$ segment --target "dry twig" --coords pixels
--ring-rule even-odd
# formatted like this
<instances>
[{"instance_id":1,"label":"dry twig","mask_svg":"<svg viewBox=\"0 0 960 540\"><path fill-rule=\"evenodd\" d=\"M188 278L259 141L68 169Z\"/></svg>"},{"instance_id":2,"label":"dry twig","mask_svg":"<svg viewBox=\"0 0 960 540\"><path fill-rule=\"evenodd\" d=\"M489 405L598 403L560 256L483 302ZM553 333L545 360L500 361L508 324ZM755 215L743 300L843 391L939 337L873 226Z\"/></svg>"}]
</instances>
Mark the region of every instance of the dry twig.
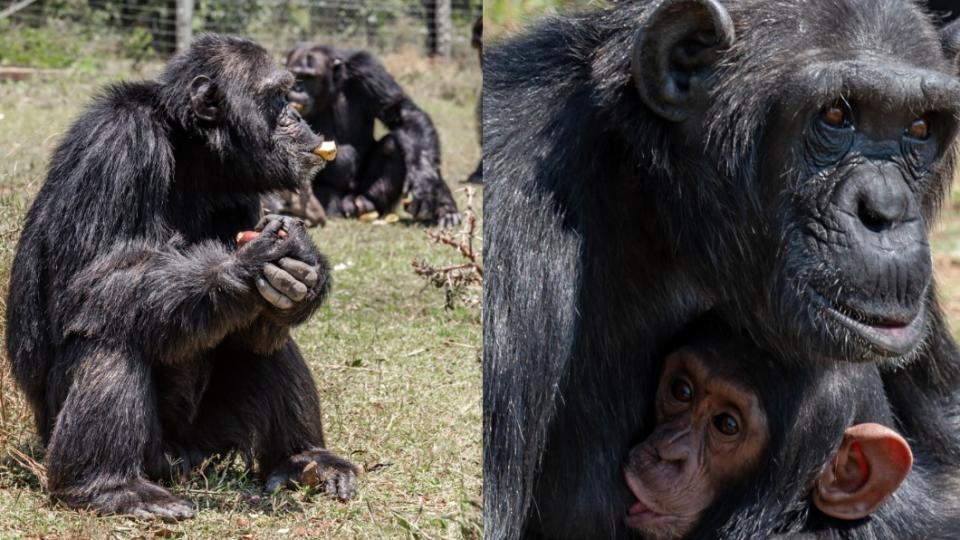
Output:
<instances>
[{"instance_id":1,"label":"dry twig","mask_svg":"<svg viewBox=\"0 0 960 540\"><path fill-rule=\"evenodd\" d=\"M483 277L483 269L481 259L482 250L475 246L481 239L477 216L473 207L476 190L472 187L468 186L461 189L466 192L467 200L463 224L458 232L445 229L427 230L426 234L433 243L450 246L456 250L465 261L441 266L432 266L423 259L412 261L414 271L436 287L444 290L446 294L446 307L451 310L455 301L468 286L475 285L482 285Z\"/></svg>"}]
</instances>

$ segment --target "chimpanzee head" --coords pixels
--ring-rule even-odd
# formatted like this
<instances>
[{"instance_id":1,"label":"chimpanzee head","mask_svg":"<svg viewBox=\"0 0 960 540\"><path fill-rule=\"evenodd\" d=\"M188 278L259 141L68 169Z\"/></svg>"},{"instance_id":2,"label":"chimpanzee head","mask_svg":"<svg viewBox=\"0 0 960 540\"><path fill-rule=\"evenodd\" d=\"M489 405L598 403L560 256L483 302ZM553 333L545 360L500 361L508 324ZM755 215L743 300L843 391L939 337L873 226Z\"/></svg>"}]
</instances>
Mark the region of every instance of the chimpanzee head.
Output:
<instances>
[{"instance_id":1,"label":"chimpanzee head","mask_svg":"<svg viewBox=\"0 0 960 540\"><path fill-rule=\"evenodd\" d=\"M288 95L290 102L306 117L332 106L345 76L345 66L342 59L330 47L314 45L303 45L292 50L288 55L286 63L288 68L296 77L296 82Z\"/></svg>"},{"instance_id":2,"label":"chimpanzee head","mask_svg":"<svg viewBox=\"0 0 960 540\"><path fill-rule=\"evenodd\" d=\"M232 37L205 34L197 37L188 50L171 61L160 80L163 105L191 150L198 154L200 162L191 164L203 178L206 188L253 192L298 188L333 156L329 143L322 148L323 139L312 132L306 123L290 105L285 95L296 81L291 73L277 68L264 48L248 40Z\"/></svg>"},{"instance_id":3,"label":"chimpanzee head","mask_svg":"<svg viewBox=\"0 0 960 540\"><path fill-rule=\"evenodd\" d=\"M921 345L933 316L927 303L933 292L928 229L953 170L952 148L960 106L960 87L952 55L943 44L956 41L939 36L927 16L911 3L894 0L815 2L667 0L645 14L632 49L632 86L647 109L655 112L669 147L675 195L713 224L691 234L691 227L677 220L671 225L681 237L696 237L684 255L695 261L706 287L718 291L717 306L771 346L786 351L799 349L850 360L909 359Z\"/></svg>"}]
</instances>

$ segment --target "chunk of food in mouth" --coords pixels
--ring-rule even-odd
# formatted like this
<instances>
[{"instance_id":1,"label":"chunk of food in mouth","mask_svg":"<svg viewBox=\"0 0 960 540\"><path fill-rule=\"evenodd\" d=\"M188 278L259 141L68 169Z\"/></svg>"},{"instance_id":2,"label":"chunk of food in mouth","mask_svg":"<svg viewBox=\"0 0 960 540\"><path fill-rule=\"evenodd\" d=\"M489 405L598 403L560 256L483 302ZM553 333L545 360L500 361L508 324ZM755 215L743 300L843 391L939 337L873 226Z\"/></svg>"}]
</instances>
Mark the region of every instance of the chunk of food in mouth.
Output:
<instances>
[{"instance_id":1,"label":"chunk of food in mouth","mask_svg":"<svg viewBox=\"0 0 960 540\"><path fill-rule=\"evenodd\" d=\"M302 104L298 102L291 102L290 104L292 108L299 112L302 112L304 108L303 104Z\"/></svg>"},{"instance_id":2,"label":"chunk of food in mouth","mask_svg":"<svg viewBox=\"0 0 960 540\"><path fill-rule=\"evenodd\" d=\"M337 147L335 141L325 141L312 151L312 153L327 161L332 161L336 158L337 152Z\"/></svg>"},{"instance_id":3,"label":"chunk of food in mouth","mask_svg":"<svg viewBox=\"0 0 960 540\"><path fill-rule=\"evenodd\" d=\"M236 234L236 242L238 246L242 246L250 242L260 236L260 232L256 231L243 231ZM287 236L287 232L281 228L277 234L279 238L284 238Z\"/></svg>"}]
</instances>

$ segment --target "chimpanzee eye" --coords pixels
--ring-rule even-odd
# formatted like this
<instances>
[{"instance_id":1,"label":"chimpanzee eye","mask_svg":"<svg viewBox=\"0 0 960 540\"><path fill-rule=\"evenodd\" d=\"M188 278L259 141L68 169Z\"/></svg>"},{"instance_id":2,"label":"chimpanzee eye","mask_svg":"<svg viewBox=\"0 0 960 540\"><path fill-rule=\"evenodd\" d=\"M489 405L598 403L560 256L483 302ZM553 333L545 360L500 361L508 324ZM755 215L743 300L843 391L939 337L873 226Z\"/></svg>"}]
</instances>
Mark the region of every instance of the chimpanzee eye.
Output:
<instances>
[{"instance_id":1,"label":"chimpanzee eye","mask_svg":"<svg viewBox=\"0 0 960 540\"><path fill-rule=\"evenodd\" d=\"M836 102L821 109L820 114L820 119L826 124L835 128L844 128L850 126L850 115L847 106L841 102Z\"/></svg>"},{"instance_id":2,"label":"chimpanzee eye","mask_svg":"<svg viewBox=\"0 0 960 540\"><path fill-rule=\"evenodd\" d=\"M671 384L670 392L673 397L676 400L684 403L691 402L693 398L693 387L689 382L681 378L676 378Z\"/></svg>"},{"instance_id":3,"label":"chimpanzee eye","mask_svg":"<svg viewBox=\"0 0 960 540\"><path fill-rule=\"evenodd\" d=\"M926 116L921 116L913 121L907 129L905 134L914 139L921 140L925 140L929 138L930 130L929 122Z\"/></svg>"},{"instance_id":4,"label":"chimpanzee eye","mask_svg":"<svg viewBox=\"0 0 960 540\"><path fill-rule=\"evenodd\" d=\"M712 417L712 422L715 428L721 433L728 436L732 436L738 434L740 431L740 427L738 421L733 415L726 413L722 413Z\"/></svg>"}]
</instances>

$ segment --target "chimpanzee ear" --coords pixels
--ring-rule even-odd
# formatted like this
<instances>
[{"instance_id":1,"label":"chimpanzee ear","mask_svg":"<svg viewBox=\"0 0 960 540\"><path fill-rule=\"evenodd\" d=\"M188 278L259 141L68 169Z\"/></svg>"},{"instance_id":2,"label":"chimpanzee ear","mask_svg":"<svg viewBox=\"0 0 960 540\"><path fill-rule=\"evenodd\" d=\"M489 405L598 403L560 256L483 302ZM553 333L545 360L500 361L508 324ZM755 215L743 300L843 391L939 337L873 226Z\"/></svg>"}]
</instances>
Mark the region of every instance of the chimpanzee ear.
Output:
<instances>
[{"instance_id":1,"label":"chimpanzee ear","mask_svg":"<svg viewBox=\"0 0 960 540\"><path fill-rule=\"evenodd\" d=\"M947 57L953 64L956 69L958 66L958 55L960 55L960 19L957 19L940 30L940 37L941 45Z\"/></svg>"},{"instance_id":2,"label":"chimpanzee ear","mask_svg":"<svg viewBox=\"0 0 960 540\"><path fill-rule=\"evenodd\" d=\"M846 430L841 446L829 467L818 478L813 495L814 505L826 515L843 520L855 520L867 517L898 488L911 469L913 460L909 445L897 432L878 424L866 423L852 426Z\"/></svg>"},{"instance_id":3,"label":"chimpanzee ear","mask_svg":"<svg viewBox=\"0 0 960 540\"><path fill-rule=\"evenodd\" d=\"M209 77L201 75L194 78L190 84L190 102L192 110L195 116L203 121L214 122L219 119L221 106L221 95L217 86Z\"/></svg>"},{"instance_id":4,"label":"chimpanzee ear","mask_svg":"<svg viewBox=\"0 0 960 540\"><path fill-rule=\"evenodd\" d=\"M334 86L337 88L341 88L342 84L346 77L346 66L341 58L333 58L331 67Z\"/></svg>"},{"instance_id":5,"label":"chimpanzee ear","mask_svg":"<svg viewBox=\"0 0 960 540\"><path fill-rule=\"evenodd\" d=\"M719 51L731 46L735 38L734 24L726 9L716 0L664 0L644 22L635 39L632 54L632 76L641 98L656 114L670 121L679 122L686 120L698 99L707 99L705 81L717 59Z\"/></svg>"}]
</instances>

